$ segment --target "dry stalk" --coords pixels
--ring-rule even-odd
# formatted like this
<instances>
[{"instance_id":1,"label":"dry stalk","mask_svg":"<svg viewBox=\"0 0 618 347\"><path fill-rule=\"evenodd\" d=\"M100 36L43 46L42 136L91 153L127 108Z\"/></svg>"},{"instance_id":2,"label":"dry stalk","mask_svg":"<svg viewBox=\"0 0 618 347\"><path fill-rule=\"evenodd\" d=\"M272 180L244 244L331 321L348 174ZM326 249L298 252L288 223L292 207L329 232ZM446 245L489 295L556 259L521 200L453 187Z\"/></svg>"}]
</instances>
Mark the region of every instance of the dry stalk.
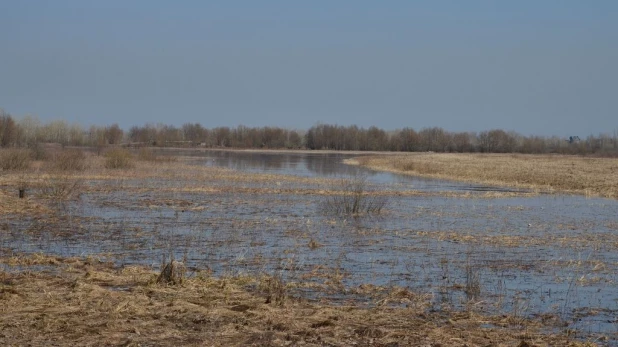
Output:
<instances>
[{"instance_id":1,"label":"dry stalk","mask_svg":"<svg viewBox=\"0 0 618 347\"><path fill-rule=\"evenodd\" d=\"M169 262L165 263L158 277L156 282L161 284L178 285L182 284L184 280L186 273L186 268L183 262L176 261L172 258Z\"/></svg>"}]
</instances>

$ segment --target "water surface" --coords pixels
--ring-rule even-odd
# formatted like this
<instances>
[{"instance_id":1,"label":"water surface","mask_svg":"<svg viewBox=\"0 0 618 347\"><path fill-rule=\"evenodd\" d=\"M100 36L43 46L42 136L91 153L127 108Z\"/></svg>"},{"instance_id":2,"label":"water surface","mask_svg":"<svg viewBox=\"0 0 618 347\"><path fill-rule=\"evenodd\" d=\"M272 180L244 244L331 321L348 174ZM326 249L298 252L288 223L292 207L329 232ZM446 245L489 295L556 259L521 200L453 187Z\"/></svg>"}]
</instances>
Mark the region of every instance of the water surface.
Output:
<instances>
[{"instance_id":1,"label":"water surface","mask_svg":"<svg viewBox=\"0 0 618 347\"><path fill-rule=\"evenodd\" d=\"M419 191L424 192L479 192L478 196L456 196L390 194L387 207L381 215L358 218L332 215L323 212L324 196L319 194L229 193L190 193L156 187L176 187L183 182L139 181L122 183L127 186L152 187L135 194L113 189L109 194L84 194L80 201L65 207L62 220L55 225L42 220L8 221L9 231L3 235L1 247L6 252L44 252L67 256L108 255L120 264L145 264L158 268L162 257L171 253L194 269L208 269L216 274L259 273L279 273L288 281L314 281L329 290L302 292L309 297L348 300L358 286L369 283L378 286L402 286L421 293L431 293L433 310L474 308L487 313L531 317L546 315L556 317L570 329L576 329L581 338L607 336L611 343L618 342L618 251L618 203L614 200L568 195L517 196L487 199L481 194L488 190L503 191L507 189L377 172L343 164L343 160L352 156L347 154L234 152L230 151L165 151L169 155L190 156L194 165L216 166L243 171L323 178L366 176L372 189L393 192Z\"/></svg>"}]
</instances>

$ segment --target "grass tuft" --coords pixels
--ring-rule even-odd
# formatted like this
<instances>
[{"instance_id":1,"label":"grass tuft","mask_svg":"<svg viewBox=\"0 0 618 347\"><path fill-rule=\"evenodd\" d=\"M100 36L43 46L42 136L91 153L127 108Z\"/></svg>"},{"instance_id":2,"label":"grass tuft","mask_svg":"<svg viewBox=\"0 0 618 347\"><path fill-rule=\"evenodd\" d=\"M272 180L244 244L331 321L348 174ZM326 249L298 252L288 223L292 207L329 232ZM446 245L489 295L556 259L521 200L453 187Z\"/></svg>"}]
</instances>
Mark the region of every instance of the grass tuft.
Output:
<instances>
[{"instance_id":1,"label":"grass tuft","mask_svg":"<svg viewBox=\"0 0 618 347\"><path fill-rule=\"evenodd\" d=\"M259 287L264 294L266 298L265 303L270 304L274 304L280 306L284 304L287 294L286 286L280 274L275 275L262 277L259 284Z\"/></svg>"},{"instance_id":2,"label":"grass tuft","mask_svg":"<svg viewBox=\"0 0 618 347\"><path fill-rule=\"evenodd\" d=\"M340 189L340 193L326 196L322 204L322 208L324 212L336 215L354 215L356 216L366 214L380 214L388 202L387 196L373 194L367 191L367 177L360 175L349 177L342 179L337 187Z\"/></svg>"},{"instance_id":3,"label":"grass tuft","mask_svg":"<svg viewBox=\"0 0 618 347\"><path fill-rule=\"evenodd\" d=\"M165 263L157 279L157 283L164 284L175 285L179 285L183 283L186 273L186 268L183 262L176 261L172 258L169 262Z\"/></svg>"}]
</instances>

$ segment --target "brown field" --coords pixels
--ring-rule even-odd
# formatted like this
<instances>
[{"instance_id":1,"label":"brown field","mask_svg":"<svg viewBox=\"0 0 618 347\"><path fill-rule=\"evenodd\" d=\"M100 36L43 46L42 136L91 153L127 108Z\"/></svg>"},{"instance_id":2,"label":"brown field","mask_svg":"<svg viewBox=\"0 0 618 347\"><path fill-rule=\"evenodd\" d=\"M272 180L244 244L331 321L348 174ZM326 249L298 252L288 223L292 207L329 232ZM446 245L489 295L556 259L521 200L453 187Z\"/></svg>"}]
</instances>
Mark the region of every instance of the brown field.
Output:
<instances>
[{"instance_id":1,"label":"brown field","mask_svg":"<svg viewBox=\"0 0 618 347\"><path fill-rule=\"evenodd\" d=\"M613 198L618 198L618 158L594 158L559 155L490 154L454 154L432 153L411 153L392 156L373 156L361 157L349 161L350 164L358 164L377 170L382 170L434 178L446 179L492 185L518 187L546 191L555 191Z\"/></svg>"}]
</instances>

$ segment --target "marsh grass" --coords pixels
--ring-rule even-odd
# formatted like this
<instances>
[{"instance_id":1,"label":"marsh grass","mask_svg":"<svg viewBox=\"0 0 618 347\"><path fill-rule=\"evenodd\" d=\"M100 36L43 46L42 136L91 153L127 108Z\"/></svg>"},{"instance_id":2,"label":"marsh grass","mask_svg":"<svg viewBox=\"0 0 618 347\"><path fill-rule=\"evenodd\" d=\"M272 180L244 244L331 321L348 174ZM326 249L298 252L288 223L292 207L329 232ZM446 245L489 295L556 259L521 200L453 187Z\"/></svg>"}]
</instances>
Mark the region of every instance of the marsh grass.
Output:
<instances>
[{"instance_id":1,"label":"marsh grass","mask_svg":"<svg viewBox=\"0 0 618 347\"><path fill-rule=\"evenodd\" d=\"M544 333L534 321L522 318L518 327L503 324L505 318L452 312L445 316L444 312L435 313L399 305L427 299L404 288L394 288L384 294L394 305L385 304L367 308L323 300L319 302L288 300L282 305L266 304L262 292L250 290L249 283L259 283L259 278L241 277L219 278L208 276L187 277L181 286L153 285L152 280L154 273L150 268L134 266L117 267L110 263L91 258L63 258L35 255L31 261L25 257L0 260L4 266L8 262L31 270L22 272L0 270L0 299L4 304L0 311L0 344L42 346L52 341L58 345L193 345L205 342L218 346L274 345L308 345L443 346L519 346L524 336L527 346L595 346L590 343L577 342L565 335ZM280 291L280 284L272 286L271 292ZM35 270L43 264L49 271ZM501 328L483 327L492 324Z\"/></svg>"},{"instance_id":2,"label":"marsh grass","mask_svg":"<svg viewBox=\"0 0 618 347\"><path fill-rule=\"evenodd\" d=\"M392 342L413 345L441 344L445 346L518 344L510 338L530 327L533 332L544 322L531 323L530 317L538 311L535 307L526 309L524 300L516 309L509 302L499 318L480 316L482 308L470 311L478 316L458 312L464 291L475 292L475 269L466 269L463 252L459 255L445 255L441 274L411 272L410 288L384 287L373 291L369 285L359 295L371 295L370 299L356 301L346 283L358 273L347 265L317 264L311 274L299 262L281 267L286 281L280 276L262 276L273 257L268 251L259 255L264 265L256 265L249 271L250 254L241 254L244 258L225 266L231 275L224 279L217 278L222 272L215 271L213 276L197 278L185 275L180 286L165 281L155 284L169 260L157 271L127 267L108 271L91 264L87 277L80 269L57 259L59 276L43 281L44 273L24 280L24 287L9 287L18 291L27 291L29 300L11 301L24 317L9 313L31 333L38 331L24 323L33 321L40 312L51 315L45 321L49 328L40 338L42 342L55 337L53 327L79 338L83 346L95 333L98 337L113 339L119 336L144 345L155 344L183 345L196 341L222 341L221 345L245 345L255 341L273 344L277 341L295 341L299 344L315 345L329 343L333 345L387 345ZM136 207L149 207L176 214L166 227L157 220L149 221L162 229L181 227L183 211L208 211L221 202L221 195L225 193L230 205L260 203L282 194L306 194L315 201L341 193L340 181L316 180L267 174L249 174L237 171L186 164L181 158L177 164L136 160L134 168L123 170L102 170L104 158L94 158L99 161L88 171L67 173L67 178L88 179L88 190L104 200L107 193L140 194L138 199L104 202L132 214ZM454 230L427 232L410 224L410 235L420 241L435 239L445 243L517 247L554 244L563 247L580 244L586 235L576 233L543 237L493 232L464 233ZM234 242L242 242L246 232L260 230L267 225L250 218L235 222L229 230L217 226L221 216L214 216L212 224L199 224L198 230L212 229L223 231L212 235L213 254L235 253ZM317 229L295 233L298 255L304 257L311 248L311 236L327 245L324 250L310 252L308 258L329 251L333 244L326 234L319 234ZM537 345L565 345L563 336L539 334L526 341ZM530 271L529 262L513 262L510 258L482 266ZM105 238L125 237L129 225L121 224L114 230L113 222L104 221ZM126 253L118 252L119 258L134 252L147 251L144 245L128 238L120 247ZM432 294L436 284L444 290L442 310L436 311L427 296ZM353 230L354 237L365 240L386 231L379 228ZM380 222L383 218L333 218L326 222L344 223L352 220L360 225L373 221ZM53 297L57 311L50 313L37 304ZM593 237L607 244L616 244L616 237L601 232ZM33 288L34 284L52 286L46 298ZM5 336L22 332L0 320L0 328L7 328ZM438 219L445 212L428 209L422 210ZM0 176L1 187L6 186L4 178L18 177L18 172ZM237 197L239 193L261 196L252 201ZM78 228L67 227L62 229L67 235L79 232ZM4 204L4 196L0 196L0 212L5 214L4 206L18 204ZM68 329L63 325L54 325L53 318L61 322L75 324ZM494 273L488 270L482 279L490 281ZM73 279L65 294L64 279ZM299 276L292 278L290 269L298 269ZM79 314L84 321L66 319ZM269 244L260 235L255 242ZM499 332L482 326L499 326ZM328 295L345 297L337 302ZM287 191L274 183L283 181ZM217 256L204 260L205 266ZM491 290L482 287L483 296ZM427 255L436 251L428 246ZM40 233L33 229L25 232L32 234ZM181 336L176 340L167 340L171 336ZM232 232L232 237L217 235ZM414 339L422 334L427 340ZM308 292L307 298L296 296ZM127 329L138 329L140 335ZM101 308L88 303L101 303ZM10 228L22 232L22 227ZM181 241L171 244L174 249ZM304 229L295 224L291 228Z\"/></svg>"},{"instance_id":3,"label":"marsh grass","mask_svg":"<svg viewBox=\"0 0 618 347\"><path fill-rule=\"evenodd\" d=\"M575 193L591 196L601 196L611 198L618 198L618 158L594 158L577 156L557 155L492 154L411 153L403 155L362 157L346 161L350 164L357 164L377 170L389 171L441 179L447 179L501 186L510 186L533 189L549 192L558 191Z\"/></svg>"},{"instance_id":4,"label":"marsh grass","mask_svg":"<svg viewBox=\"0 0 618 347\"><path fill-rule=\"evenodd\" d=\"M287 287L280 273L272 275L265 275L261 277L259 283L258 288L264 294L266 304L272 304L280 306L284 305L287 295Z\"/></svg>"},{"instance_id":5,"label":"marsh grass","mask_svg":"<svg viewBox=\"0 0 618 347\"><path fill-rule=\"evenodd\" d=\"M156 282L162 284L174 285L178 285L182 284L185 278L187 270L183 262L177 261L170 257L170 260L163 263L161 270L157 278Z\"/></svg>"},{"instance_id":6,"label":"marsh grass","mask_svg":"<svg viewBox=\"0 0 618 347\"><path fill-rule=\"evenodd\" d=\"M3 171L13 171L26 170L30 168L30 164L32 160L32 154L30 150L24 149L2 149L0 152L0 169Z\"/></svg>"},{"instance_id":7,"label":"marsh grass","mask_svg":"<svg viewBox=\"0 0 618 347\"><path fill-rule=\"evenodd\" d=\"M481 295L481 281L480 272L476 266L471 261L470 257L466 260L465 271L465 293L468 301L473 301L478 299Z\"/></svg>"},{"instance_id":8,"label":"marsh grass","mask_svg":"<svg viewBox=\"0 0 618 347\"><path fill-rule=\"evenodd\" d=\"M83 180L68 174L62 175L48 175L44 176L40 189L40 195L45 198L59 201L70 200L79 197L82 191L83 185Z\"/></svg>"},{"instance_id":9,"label":"marsh grass","mask_svg":"<svg viewBox=\"0 0 618 347\"><path fill-rule=\"evenodd\" d=\"M337 215L353 215L355 216L373 214L380 214L388 202L388 197L384 195L380 195L367 191L368 186L367 177L363 175L357 175L346 178L342 178L338 185L334 186L332 190L341 192L337 194L327 195L322 203L321 210L327 213Z\"/></svg>"},{"instance_id":10,"label":"marsh grass","mask_svg":"<svg viewBox=\"0 0 618 347\"><path fill-rule=\"evenodd\" d=\"M64 149L54 154L50 162L50 166L52 170L64 172L69 171L83 171L88 168L88 164L86 154L82 150L76 149Z\"/></svg>"},{"instance_id":11,"label":"marsh grass","mask_svg":"<svg viewBox=\"0 0 618 347\"><path fill-rule=\"evenodd\" d=\"M116 148L108 151L104 154L105 160L104 164L105 168L112 169L129 169L134 167L133 157L129 151L125 149L120 148Z\"/></svg>"}]
</instances>

